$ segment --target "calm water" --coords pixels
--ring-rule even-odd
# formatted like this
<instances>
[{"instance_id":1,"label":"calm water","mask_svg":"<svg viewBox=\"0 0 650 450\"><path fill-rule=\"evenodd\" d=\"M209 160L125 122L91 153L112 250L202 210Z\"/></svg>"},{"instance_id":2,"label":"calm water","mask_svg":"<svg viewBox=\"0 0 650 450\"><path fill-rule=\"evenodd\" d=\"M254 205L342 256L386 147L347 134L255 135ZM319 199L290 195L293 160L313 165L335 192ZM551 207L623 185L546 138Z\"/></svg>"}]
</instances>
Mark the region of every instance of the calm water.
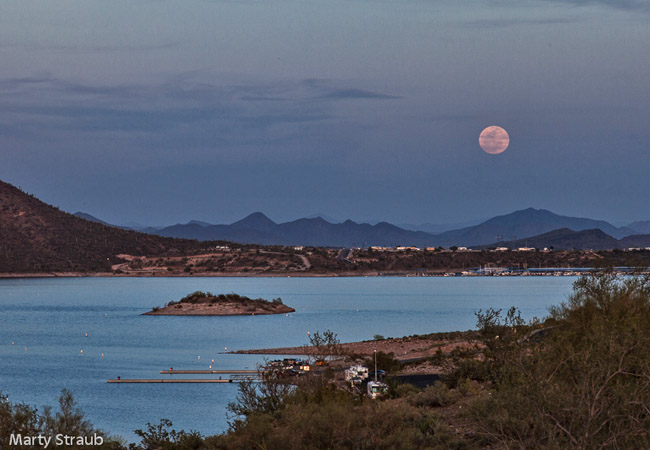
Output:
<instances>
[{"instance_id":1,"label":"calm water","mask_svg":"<svg viewBox=\"0 0 650 450\"><path fill-rule=\"evenodd\" d=\"M62 388L70 389L95 426L134 441L133 430L169 417L177 429L195 429L205 434L214 434L227 428L225 405L236 396L237 384L164 384L106 384L108 378L159 378L161 369L176 368L206 369L214 358L213 369L254 368L262 357L251 355L225 355L224 350L302 345L307 343L307 331L332 330L344 341L372 339L375 334L394 337L422 333L472 329L475 325L474 313L477 309L518 307L526 318L546 316L547 307L565 300L575 279L570 277L479 278L104 278L0 280L0 389L14 401L40 406L55 405ZM181 297L196 290L224 293L234 292L254 298L280 298L297 311L291 316L191 317L153 317L140 315L153 307Z\"/></svg>"}]
</instances>

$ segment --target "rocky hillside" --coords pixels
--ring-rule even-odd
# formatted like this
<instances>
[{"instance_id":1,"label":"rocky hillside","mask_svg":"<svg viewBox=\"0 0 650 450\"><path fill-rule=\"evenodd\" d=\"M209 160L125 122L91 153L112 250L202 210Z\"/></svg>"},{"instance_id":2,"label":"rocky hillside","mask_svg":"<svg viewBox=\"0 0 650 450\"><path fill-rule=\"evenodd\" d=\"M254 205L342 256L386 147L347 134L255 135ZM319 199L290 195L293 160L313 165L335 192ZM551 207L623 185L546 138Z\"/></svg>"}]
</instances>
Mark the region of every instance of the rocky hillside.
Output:
<instances>
[{"instance_id":1,"label":"rocky hillside","mask_svg":"<svg viewBox=\"0 0 650 450\"><path fill-rule=\"evenodd\" d=\"M192 251L205 247L206 243L155 236L122 229L83 219L62 211L45 203L9 184L0 181L0 273L13 272L97 272L110 270L111 265L119 261L115 256L119 254L144 255L161 255Z\"/></svg>"}]
</instances>

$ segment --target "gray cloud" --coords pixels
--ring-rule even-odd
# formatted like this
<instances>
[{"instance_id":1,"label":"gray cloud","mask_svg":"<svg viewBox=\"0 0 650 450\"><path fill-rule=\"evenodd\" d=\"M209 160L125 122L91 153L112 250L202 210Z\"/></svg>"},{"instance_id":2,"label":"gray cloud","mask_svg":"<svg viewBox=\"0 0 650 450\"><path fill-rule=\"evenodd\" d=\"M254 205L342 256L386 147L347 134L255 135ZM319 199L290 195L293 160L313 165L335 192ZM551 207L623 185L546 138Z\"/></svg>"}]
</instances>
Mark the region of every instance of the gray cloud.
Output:
<instances>
[{"instance_id":1,"label":"gray cloud","mask_svg":"<svg viewBox=\"0 0 650 450\"><path fill-rule=\"evenodd\" d=\"M400 97L359 89L334 89L329 92L318 97L320 98L335 99L395 99Z\"/></svg>"},{"instance_id":2,"label":"gray cloud","mask_svg":"<svg viewBox=\"0 0 650 450\"><path fill-rule=\"evenodd\" d=\"M546 2L550 2L571 4L577 6L586 6L601 5L618 9L650 12L650 3L646 0L541 0Z\"/></svg>"},{"instance_id":3,"label":"gray cloud","mask_svg":"<svg viewBox=\"0 0 650 450\"><path fill-rule=\"evenodd\" d=\"M172 49L180 45L179 41L154 44L122 45L90 45L76 44L72 45L58 44L49 44L30 42L4 42L0 44L0 48L14 48L26 51L70 52L81 53L101 53L124 52L147 52L151 51Z\"/></svg>"},{"instance_id":4,"label":"gray cloud","mask_svg":"<svg viewBox=\"0 0 650 450\"><path fill-rule=\"evenodd\" d=\"M518 18L498 18L494 19L482 19L466 22L465 26L472 28L500 28L522 26L534 26L538 25L543 26L547 25L562 24L574 23L578 20L574 18L542 18L538 19Z\"/></svg>"}]
</instances>

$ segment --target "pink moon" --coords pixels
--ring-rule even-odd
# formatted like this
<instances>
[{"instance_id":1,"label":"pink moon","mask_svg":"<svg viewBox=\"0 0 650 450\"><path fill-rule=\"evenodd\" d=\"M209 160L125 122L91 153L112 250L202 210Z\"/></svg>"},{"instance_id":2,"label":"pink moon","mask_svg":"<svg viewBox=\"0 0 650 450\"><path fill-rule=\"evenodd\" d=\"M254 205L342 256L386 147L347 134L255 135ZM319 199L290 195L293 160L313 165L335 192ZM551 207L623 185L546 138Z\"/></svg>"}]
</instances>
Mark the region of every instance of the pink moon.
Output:
<instances>
[{"instance_id":1,"label":"pink moon","mask_svg":"<svg viewBox=\"0 0 650 450\"><path fill-rule=\"evenodd\" d=\"M508 133L502 128L498 126L489 126L480 133L479 140L480 147L487 153L492 154L500 154L506 150L510 141Z\"/></svg>"}]
</instances>

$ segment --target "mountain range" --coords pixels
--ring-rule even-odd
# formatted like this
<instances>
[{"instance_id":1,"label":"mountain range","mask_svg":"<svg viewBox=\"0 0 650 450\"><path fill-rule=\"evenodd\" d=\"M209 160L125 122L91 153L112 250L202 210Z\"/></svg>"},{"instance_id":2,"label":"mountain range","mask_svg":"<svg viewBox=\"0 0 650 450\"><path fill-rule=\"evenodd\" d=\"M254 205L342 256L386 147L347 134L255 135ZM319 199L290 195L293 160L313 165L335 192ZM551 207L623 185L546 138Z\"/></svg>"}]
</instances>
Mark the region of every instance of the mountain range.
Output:
<instances>
[{"instance_id":1,"label":"mountain range","mask_svg":"<svg viewBox=\"0 0 650 450\"><path fill-rule=\"evenodd\" d=\"M373 225L366 223L357 223L351 220L340 223L332 223L320 217L300 219L278 224L262 213L257 212L229 225L215 225L195 220L162 228L146 228L142 231L169 237L203 240L224 240L246 243L274 245L300 245L333 247L404 246L428 247L433 246L462 246L471 247L492 245L497 246L521 240L524 247L526 238L537 237L556 230L566 229L575 232L587 230L600 230L611 239L601 238L595 247L602 248L619 248L624 244L618 240L625 237L640 234L636 227L643 230L645 222L637 222L625 227L617 227L605 221L559 215L547 210L528 208L492 218L476 225L438 233L431 233L406 229L384 222ZM574 236L575 242L567 235L563 234L563 244L553 246L557 248L590 248L587 242L596 242L578 235Z\"/></svg>"},{"instance_id":2,"label":"mountain range","mask_svg":"<svg viewBox=\"0 0 650 450\"><path fill-rule=\"evenodd\" d=\"M517 240L511 241L503 241L486 245L473 247L479 249L484 249L497 247L518 248L526 248L577 249L605 250L616 249L643 248L650 247L650 234L636 235L626 236L621 239L617 239L605 233L600 229L592 229L579 231L575 231L567 228L562 228L538 235Z\"/></svg>"},{"instance_id":3,"label":"mountain range","mask_svg":"<svg viewBox=\"0 0 650 450\"><path fill-rule=\"evenodd\" d=\"M333 223L320 217L305 218L283 223L276 223L261 212L257 212L231 224L216 225L197 220L165 227L147 227L138 225L137 229L149 234L139 234L125 229L125 234L116 233L119 228L111 226L102 220L83 212L68 214L50 206L8 184L0 182L0 198L4 214L0 219L3 235L8 236L15 232L11 246L14 251L29 254L45 241L51 241L55 247L63 247L61 240L75 241L86 240L94 246L102 239L107 247L111 239L119 243L118 247L133 253L156 253L171 245L171 241L156 240L152 235L173 238L203 241L226 241L252 244L298 246L347 247L387 246L448 247L454 246L479 247L542 247L592 249L647 247L650 243L647 238L650 221L635 222L623 227L617 227L605 221L558 215L547 210L530 208L494 217L479 224L439 233L409 230L384 222L373 224L359 223L349 220L339 223ZM38 235L30 250L18 244L26 235ZM39 210L40 217L29 219L26 210ZM65 215L54 219L53 210ZM70 218L77 218L80 222L70 222ZM117 246L114 241L111 245L111 251ZM38 230L45 225L47 230ZM13 210L13 216L7 214ZM89 223L99 226L91 227ZM137 236L152 236L147 238Z\"/></svg>"}]
</instances>

